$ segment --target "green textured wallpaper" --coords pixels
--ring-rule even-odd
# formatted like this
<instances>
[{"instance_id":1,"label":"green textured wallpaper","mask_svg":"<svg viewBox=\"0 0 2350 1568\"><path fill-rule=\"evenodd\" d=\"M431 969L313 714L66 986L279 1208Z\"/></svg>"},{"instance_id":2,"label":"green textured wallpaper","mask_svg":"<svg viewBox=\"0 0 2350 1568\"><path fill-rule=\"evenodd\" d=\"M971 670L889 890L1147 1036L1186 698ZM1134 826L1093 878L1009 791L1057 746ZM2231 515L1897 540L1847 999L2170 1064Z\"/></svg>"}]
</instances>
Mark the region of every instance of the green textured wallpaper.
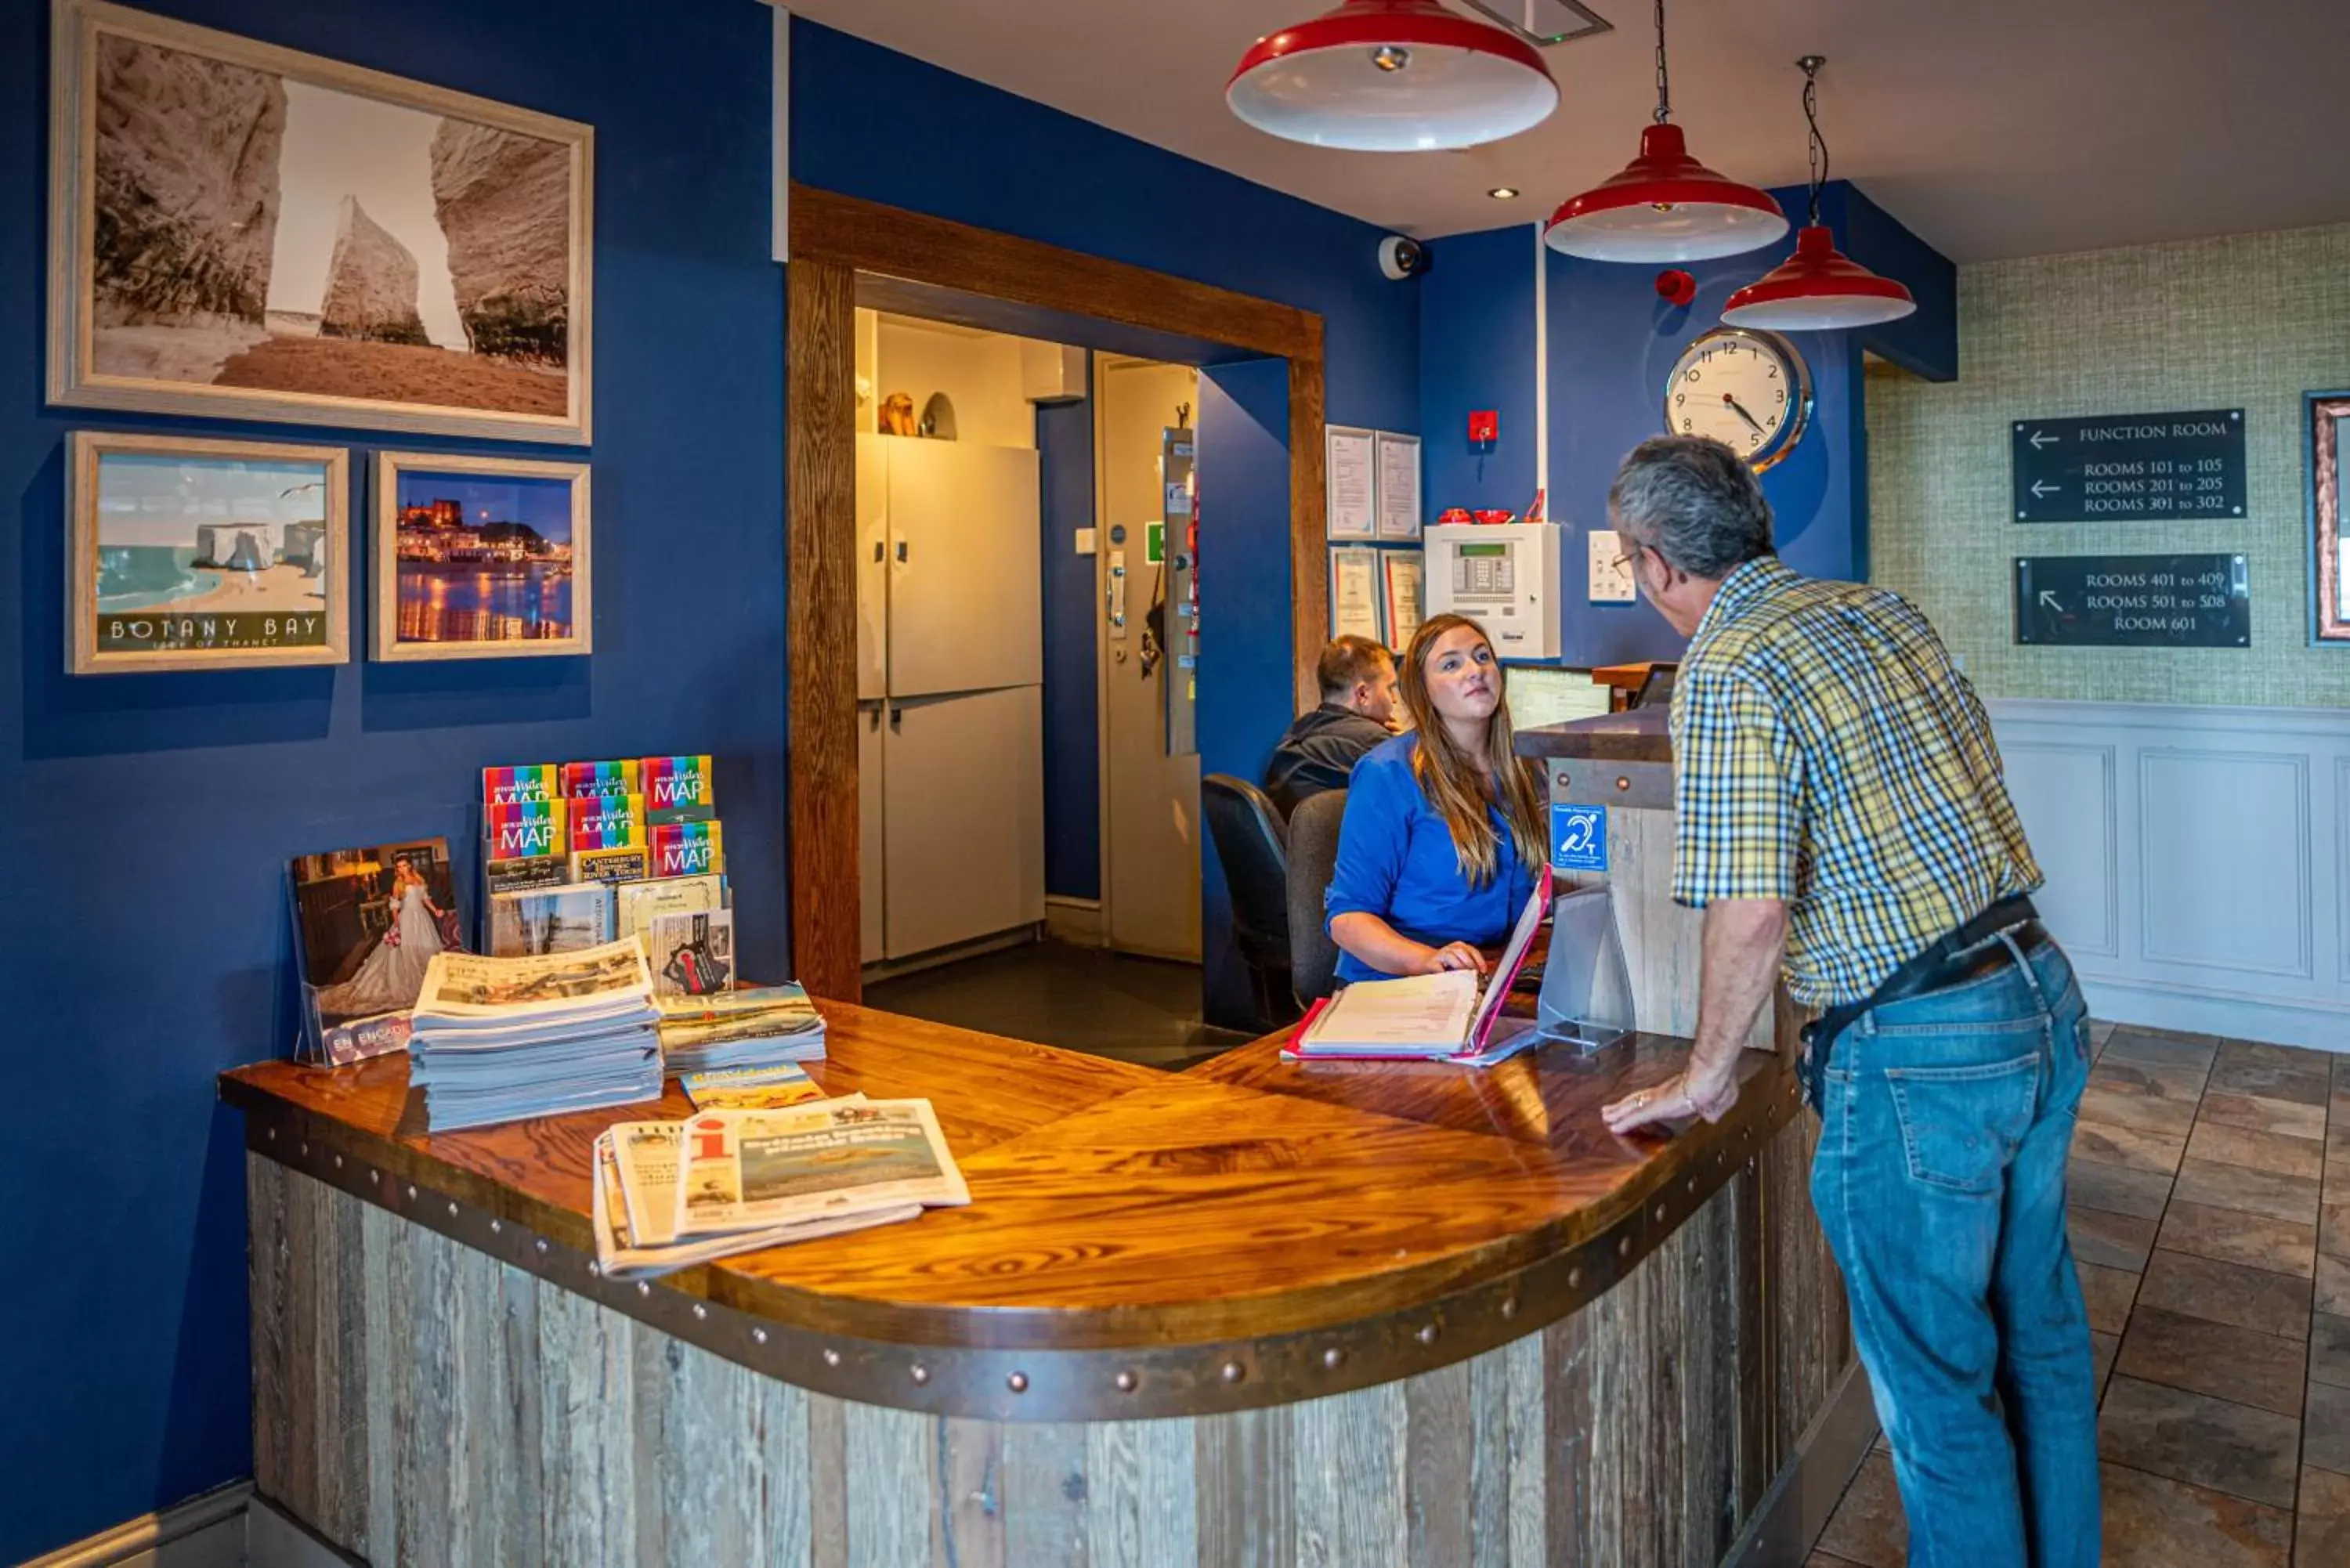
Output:
<instances>
[{"instance_id":1,"label":"green textured wallpaper","mask_svg":"<svg viewBox=\"0 0 2350 1568\"><path fill-rule=\"evenodd\" d=\"M1965 265L1960 269L1960 379L1936 386L1894 371L1868 377L1867 409L1873 576L1924 607L1984 696L2215 704L2350 706L2350 650L2307 646L2308 554L2302 394L2350 387L2350 224ZM2010 520L2010 422L2020 418L2240 407L2247 410L2248 506L2244 520L2021 525ZM2012 645L2012 562L2016 556L2222 550L2248 553L2253 597L2250 649L2035 649Z\"/></svg>"}]
</instances>

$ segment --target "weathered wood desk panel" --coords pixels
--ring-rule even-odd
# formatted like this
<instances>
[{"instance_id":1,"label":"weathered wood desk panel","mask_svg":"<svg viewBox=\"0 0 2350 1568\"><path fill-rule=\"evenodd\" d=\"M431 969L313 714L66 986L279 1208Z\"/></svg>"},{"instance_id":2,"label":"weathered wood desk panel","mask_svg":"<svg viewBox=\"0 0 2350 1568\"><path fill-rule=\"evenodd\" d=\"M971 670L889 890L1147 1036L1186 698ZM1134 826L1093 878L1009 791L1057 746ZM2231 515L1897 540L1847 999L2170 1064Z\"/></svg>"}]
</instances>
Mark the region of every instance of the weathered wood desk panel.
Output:
<instances>
[{"instance_id":1,"label":"weathered wood desk panel","mask_svg":"<svg viewBox=\"0 0 2350 1568\"><path fill-rule=\"evenodd\" d=\"M1638 1145L1605 1134L1596 1106L1676 1069L1680 1043L1646 1036L1586 1060L1549 1050L1483 1073L1420 1065L1284 1065L1265 1041L1178 1077L829 1003L832 1059L811 1067L830 1091L931 1096L972 1187L972 1208L628 1284L596 1276L587 1218L591 1138L639 1107L432 1137L414 1123L402 1057L329 1074L269 1063L226 1075L222 1092L248 1115L258 1486L338 1544L379 1563L1711 1563L1719 1560L1847 1370L1843 1293L1803 1196L1810 1125L1778 1060L1754 1053L1739 1109L1721 1125Z\"/></svg>"}]
</instances>

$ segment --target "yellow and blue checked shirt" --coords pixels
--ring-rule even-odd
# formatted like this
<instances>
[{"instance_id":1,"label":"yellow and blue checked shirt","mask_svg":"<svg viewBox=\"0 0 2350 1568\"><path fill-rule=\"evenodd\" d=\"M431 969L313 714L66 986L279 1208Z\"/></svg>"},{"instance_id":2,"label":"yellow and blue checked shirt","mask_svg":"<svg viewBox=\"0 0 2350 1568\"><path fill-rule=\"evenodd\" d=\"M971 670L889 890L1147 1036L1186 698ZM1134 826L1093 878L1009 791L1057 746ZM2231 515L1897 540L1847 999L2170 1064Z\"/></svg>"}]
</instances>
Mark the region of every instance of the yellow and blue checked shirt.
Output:
<instances>
[{"instance_id":1,"label":"yellow and blue checked shirt","mask_svg":"<svg viewBox=\"0 0 2350 1568\"><path fill-rule=\"evenodd\" d=\"M1675 900L1694 908L1722 898L1780 898L1790 909L1784 977L1795 1001L1816 1007L1864 999L1900 964L2003 896L2035 889L2043 880L2004 785L1988 716L1921 612L1895 593L1861 585L1802 577L1771 556L1742 564L1724 579L1683 657L1669 711L1676 769Z\"/></svg>"}]
</instances>

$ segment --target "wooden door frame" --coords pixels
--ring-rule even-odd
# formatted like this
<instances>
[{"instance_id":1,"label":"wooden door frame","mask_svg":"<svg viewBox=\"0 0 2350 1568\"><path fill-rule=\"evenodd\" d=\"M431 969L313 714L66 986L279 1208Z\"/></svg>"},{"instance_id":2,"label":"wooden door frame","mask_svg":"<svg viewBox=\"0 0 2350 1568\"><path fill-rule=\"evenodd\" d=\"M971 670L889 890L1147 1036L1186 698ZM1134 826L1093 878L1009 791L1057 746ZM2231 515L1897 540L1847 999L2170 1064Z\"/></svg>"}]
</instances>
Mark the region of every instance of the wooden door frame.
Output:
<instances>
[{"instance_id":1,"label":"wooden door frame","mask_svg":"<svg viewBox=\"0 0 2350 1568\"><path fill-rule=\"evenodd\" d=\"M1317 314L1163 273L794 183L788 202L787 327L787 767L792 950L799 979L814 995L855 1002L861 995L861 893L856 680L854 310L858 273L863 272L1213 343L1288 361L1293 688L1299 711L1315 701L1314 665L1326 636L1324 323Z\"/></svg>"}]
</instances>

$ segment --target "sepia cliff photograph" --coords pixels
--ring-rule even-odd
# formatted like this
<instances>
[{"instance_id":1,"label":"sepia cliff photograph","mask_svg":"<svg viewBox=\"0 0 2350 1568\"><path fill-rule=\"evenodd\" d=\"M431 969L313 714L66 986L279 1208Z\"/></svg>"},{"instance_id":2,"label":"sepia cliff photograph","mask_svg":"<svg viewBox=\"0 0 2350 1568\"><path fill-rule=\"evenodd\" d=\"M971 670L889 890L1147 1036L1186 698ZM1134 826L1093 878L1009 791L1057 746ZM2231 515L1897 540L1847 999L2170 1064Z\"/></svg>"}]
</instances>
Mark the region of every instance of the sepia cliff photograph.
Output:
<instances>
[{"instance_id":1,"label":"sepia cliff photograph","mask_svg":"<svg viewBox=\"0 0 2350 1568\"><path fill-rule=\"evenodd\" d=\"M51 386L56 401L557 440L586 438L588 132L585 128L85 0L68 0L78 134L62 153L53 221L71 242L71 268L57 280L72 362Z\"/></svg>"}]
</instances>

